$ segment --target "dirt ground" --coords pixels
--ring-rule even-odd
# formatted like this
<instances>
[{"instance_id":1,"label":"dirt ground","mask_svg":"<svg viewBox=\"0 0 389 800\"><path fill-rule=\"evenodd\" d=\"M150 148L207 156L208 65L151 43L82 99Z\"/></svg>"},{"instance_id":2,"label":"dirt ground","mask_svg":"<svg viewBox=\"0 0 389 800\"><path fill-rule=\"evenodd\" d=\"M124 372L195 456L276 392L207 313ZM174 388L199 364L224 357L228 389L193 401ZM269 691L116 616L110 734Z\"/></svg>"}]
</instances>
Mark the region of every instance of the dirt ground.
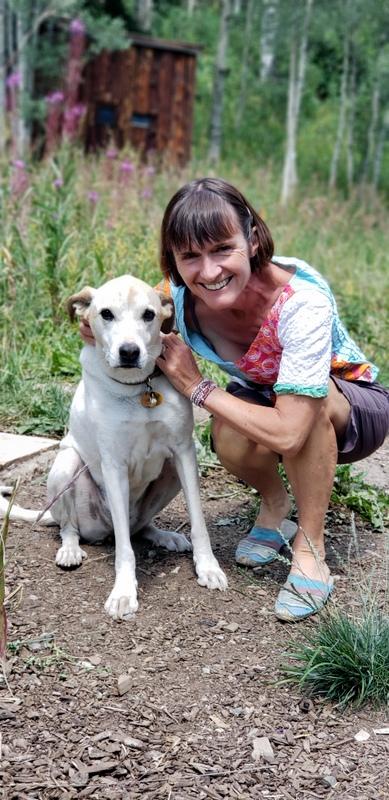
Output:
<instances>
[{"instance_id":1,"label":"dirt ground","mask_svg":"<svg viewBox=\"0 0 389 800\"><path fill-rule=\"evenodd\" d=\"M0 682L1 775L3 800L67 798L191 800L245 798L311 800L324 797L346 800L382 800L389 798L389 735L373 732L389 724L388 713L366 710L342 713L330 705L303 697L297 689L278 684L286 649L317 623L315 619L295 626L281 623L273 615L274 600L288 570L280 561L255 573L234 566L235 543L248 528L254 498L220 468L202 479L202 498L215 552L230 579L227 593L211 592L198 586L189 555L169 554L138 541L136 547L140 608L134 620L116 624L102 610L113 581L113 544L85 547L89 557L78 570L62 571L53 563L59 539L55 530L12 523L8 541L7 583L10 654L8 662L8 686ZM360 601L361 575L372 574L382 598L385 590L384 537L356 518L360 553L350 552L350 511L329 510L327 548L336 583L335 602L355 608ZM23 474L18 501L35 508L42 505L45 495L45 479L52 452L5 470L0 481ZM160 517L161 526L188 531L188 517L182 497L178 497ZM373 480L388 487L388 446L372 460ZM267 757L253 758L253 745L259 737L268 737L272 750ZM365 742L353 738L362 728L371 735Z\"/></svg>"}]
</instances>

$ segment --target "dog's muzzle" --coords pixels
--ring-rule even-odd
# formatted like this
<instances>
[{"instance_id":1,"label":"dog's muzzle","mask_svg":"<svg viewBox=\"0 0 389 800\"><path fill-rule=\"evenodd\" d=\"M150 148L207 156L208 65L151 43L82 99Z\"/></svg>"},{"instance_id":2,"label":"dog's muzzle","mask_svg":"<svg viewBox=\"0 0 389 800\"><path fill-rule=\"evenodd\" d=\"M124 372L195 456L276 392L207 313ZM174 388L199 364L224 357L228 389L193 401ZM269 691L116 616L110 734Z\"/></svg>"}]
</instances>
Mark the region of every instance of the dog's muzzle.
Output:
<instances>
[{"instance_id":1,"label":"dog's muzzle","mask_svg":"<svg viewBox=\"0 0 389 800\"><path fill-rule=\"evenodd\" d=\"M138 346L134 344L125 344L119 347L119 356L120 362L119 366L123 368L135 368L140 366L139 363L140 350Z\"/></svg>"}]
</instances>

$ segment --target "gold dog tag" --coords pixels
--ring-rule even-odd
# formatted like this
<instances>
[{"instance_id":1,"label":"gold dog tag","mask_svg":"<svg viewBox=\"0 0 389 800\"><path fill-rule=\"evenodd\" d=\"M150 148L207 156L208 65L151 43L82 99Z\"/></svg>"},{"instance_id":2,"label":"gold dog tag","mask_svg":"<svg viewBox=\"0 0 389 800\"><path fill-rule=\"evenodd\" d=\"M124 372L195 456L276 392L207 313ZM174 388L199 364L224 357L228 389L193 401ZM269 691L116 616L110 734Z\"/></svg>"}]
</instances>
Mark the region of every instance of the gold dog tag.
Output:
<instances>
[{"instance_id":1,"label":"gold dog tag","mask_svg":"<svg viewBox=\"0 0 389 800\"><path fill-rule=\"evenodd\" d=\"M148 408L153 408L159 405L163 402L163 395L158 392L152 391L147 391L140 396L140 401L143 407Z\"/></svg>"}]
</instances>

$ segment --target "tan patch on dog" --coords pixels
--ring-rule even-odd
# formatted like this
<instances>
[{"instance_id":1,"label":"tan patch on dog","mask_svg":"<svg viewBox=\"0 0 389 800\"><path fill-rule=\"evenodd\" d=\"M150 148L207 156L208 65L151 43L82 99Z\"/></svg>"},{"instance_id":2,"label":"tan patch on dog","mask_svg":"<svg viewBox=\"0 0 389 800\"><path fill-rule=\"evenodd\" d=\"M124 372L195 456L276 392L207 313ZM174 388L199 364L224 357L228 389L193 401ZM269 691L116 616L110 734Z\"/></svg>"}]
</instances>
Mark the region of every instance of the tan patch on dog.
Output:
<instances>
[{"instance_id":1,"label":"tan patch on dog","mask_svg":"<svg viewBox=\"0 0 389 800\"><path fill-rule=\"evenodd\" d=\"M70 297L67 302L67 308L70 319L74 321L75 317L87 318L89 308L96 290L93 288L88 286L83 288L80 292Z\"/></svg>"}]
</instances>

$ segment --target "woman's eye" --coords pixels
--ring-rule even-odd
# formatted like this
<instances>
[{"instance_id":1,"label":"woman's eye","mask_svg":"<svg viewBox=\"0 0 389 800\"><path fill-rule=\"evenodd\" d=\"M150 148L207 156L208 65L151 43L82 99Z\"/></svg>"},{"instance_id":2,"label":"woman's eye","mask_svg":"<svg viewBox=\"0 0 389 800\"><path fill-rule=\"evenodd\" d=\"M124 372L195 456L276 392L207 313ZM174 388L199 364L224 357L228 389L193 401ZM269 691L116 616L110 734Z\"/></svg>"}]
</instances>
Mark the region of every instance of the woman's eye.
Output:
<instances>
[{"instance_id":1,"label":"woman's eye","mask_svg":"<svg viewBox=\"0 0 389 800\"><path fill-rule=\"evenodd\" d=\"M154 310L150 309L146 309L143 314L143 320L146 322L152 321L155 317L155 313Z\"/></svg>"},{"instance_id":2,"label":"woman's eye","mask_svg":"<svg viewBox=\"0 0 389 800\"><path fill-rule=\"evenodd\" d=\"M107 321L111 321L114 319L114 315L111 311L110 309L105 308L100 311L100 313L101 317L105 320Z\"/></svg>"}]
</instances>

